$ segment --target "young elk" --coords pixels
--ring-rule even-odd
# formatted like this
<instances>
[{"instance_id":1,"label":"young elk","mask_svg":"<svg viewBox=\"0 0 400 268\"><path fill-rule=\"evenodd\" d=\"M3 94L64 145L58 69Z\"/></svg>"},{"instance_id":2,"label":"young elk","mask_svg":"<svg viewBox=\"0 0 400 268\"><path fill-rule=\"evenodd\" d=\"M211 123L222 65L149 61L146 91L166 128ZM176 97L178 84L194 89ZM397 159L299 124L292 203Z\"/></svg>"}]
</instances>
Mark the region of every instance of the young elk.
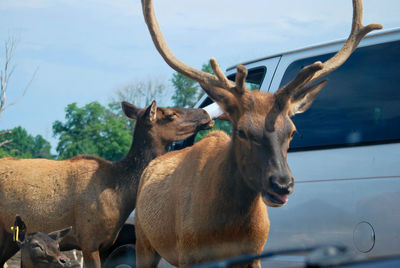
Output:
<instances>
[{"instance_id":1,"label":"young elk","mask_svg":"<svg viewBox=\"0 0 400 268\"><path fill-rule=\"evenodd\" d=\"M112 245L124 223L135 207L137 190L141 173L149 162L154 158L166 152L173 141L186 139L201 129L210 128L213 123L207 113L201 109L157 108L155 101L146 109L140 109L123 101L122 106L124 112L129 118L136 119L136 123L132 145L126 157L120 161L113 163L97 157L89 156L80 156L64 161L56 161L41 159L32 159L20 160L8 158L0 160L0 266L18 250L17 244L9 242L11 235L5 227L11 225L16 214L21 215L27 223L29 232L37 231L46 232L72 226L72 232L61 241L61 249L66 250L76 248L81 249L84 257L85 267L101 267L99 252L105 250Z\"/></svg>"},{"instance_id":2,"label":"young elk","mask_svg":"<svg viewBox=\"0 0 400 268\"><path fill-rule=\"evenodd\" d=\"M47 234L40 232L26 234L26 226L19 215L15 219L13 228L14 232L13 236L21 251L21 268L59 268L80 267L78 266L72 265L68 257L61 253L59 246L59 242L71 231L71 227Z\"/></svg>"},{"instance_id":3,"label":"young elk","mask_svg":"<svg viewBox=\"0 0 400 268\"><path fill-rule=\"evenodd\" d=\"M247 71L244 66L238 66L235 82L229 81L213 58L210 62L215 75L208 74L188 66L176 58L169 49L161 33L154 13L152 0L142 0L144 16L156 48L170 66L178 72L199 82L208 95L216 102L230 118L232 123L232 138L221 132L212 132L201 141L189 148L164 155L152 161L143 173L139 187L135 219L137 240L137 267L155 267L161 256L173 265L185 266L243 254L258 254L262 252L270 227L266 206L281 207L288 201L288 195L293 192L294 179L286 161L288 147L295 129L290 117L307 109L325 84L327 80L311 85L310 83L334 70L344 63L361 40L367 33L383 26L375 25L361 26L362 4L360 0L353 0L354 13L351 34L341 50L327 62L317 62L302 69L296 78L273 94L247 90L245 86ZM259 260L243 266L259 266Z\"/></svg>"}]
</instances>

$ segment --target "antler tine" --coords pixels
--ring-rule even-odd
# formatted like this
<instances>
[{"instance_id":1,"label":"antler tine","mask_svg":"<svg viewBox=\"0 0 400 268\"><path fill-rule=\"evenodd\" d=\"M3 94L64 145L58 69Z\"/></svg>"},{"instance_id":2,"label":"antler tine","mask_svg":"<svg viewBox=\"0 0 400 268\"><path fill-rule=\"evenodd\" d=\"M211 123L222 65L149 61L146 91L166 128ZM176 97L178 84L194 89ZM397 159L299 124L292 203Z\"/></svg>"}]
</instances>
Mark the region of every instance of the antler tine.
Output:
<instances>
[{"instance_id":1,"label":"antler tine","mask_svg":"<svg viewBox=\"0 0 400 268\"><path fill-rule=\"evenodd\" d=\"M237 70L235 82L236 84L236 90L239 94L243 94L244 93L246 88L245 85L245 81L248 74L248 70L243 65L239 65L238 67L237 65Z\"/></svg>"},{"instance_id":2,"label":"antler tine","mask_svg":"<svg viewBox=\"0 0 400 268\"><path fill-rule=\"evenodd\" d=\"M198 70L189 66L178 59L172 52L169 48L163 36L160 28L156 18L153 6L153 0L142 0L142 6L144 17L153 41L157 49L168 65L178 72L202 84L205 89L210 87L230 88L232 84L223 74L218 65L215 59L210 60L213 70L216 75L209 74L209 73Z\"/></svg>"},{"instance_id":3,"label":"antler tine","mask_svg":"<svg viewBox=\"0 0 400 268\"><path fill-rule=\"evenodd\" d=\"M310 80L316 72L320 71L323 67L323 63L319 61L305 67L298 73L296 77L287 84L281 88L276 92L276 95L280 97L276 98L277 104L280 110L282 110L286 106L289 99L294 93L296 89L304 87L306 84L310 82Z\"/></svg>"},{"instance_id":4,"label":"antler tine","mask_svg":"<svg viewBox=\"0 0 400 268\"><path fill-rule=\"evenodd\" d=\"M363 26L362 23L363 10L362 5L362 0L353 0L353 13L352 26L350 34L347 40L341 49L330 59L323 63L324 67L319 71L315 73L309 81L310 83L321 77L326 75L335 70L343 64L357 47L360 42L365 36L365 35L374 30L382 29L384 27L380 24L370 24L366 26Z\"/></svg>"},{"instance_id":5,"label":"antler tine","mask_svg":"<svg viewBox=\"0 0 400 268\"><path fill-rule=\"evenodd\" d=\"M212 69L214 73L217 77L221 84L223 88L229 88L232 86L234 86L232 82L229 80L227 78L221 69L218 63L215 58L211 58L210 60L210 64Z\"/></svg>"}]
</instances>

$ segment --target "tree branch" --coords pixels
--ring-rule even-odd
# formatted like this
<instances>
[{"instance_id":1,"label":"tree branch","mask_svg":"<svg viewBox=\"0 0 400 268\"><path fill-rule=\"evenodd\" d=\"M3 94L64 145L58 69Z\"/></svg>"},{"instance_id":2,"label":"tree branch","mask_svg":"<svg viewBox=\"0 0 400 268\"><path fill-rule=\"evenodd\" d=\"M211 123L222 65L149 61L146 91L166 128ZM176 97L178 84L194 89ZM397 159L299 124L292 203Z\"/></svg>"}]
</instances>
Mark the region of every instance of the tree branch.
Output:
<instances>
[{"instance_id":1,"label":"tree branch","mask_svg":"<svg viewBox=\"0 0 400 268\"><path fill-rule=\"evenodd\" d=\"M0 135L9 134L13 133L11 132L13 131L10 130L6 131L0 132Z\"/></svg>"},{"instance_id":2,"label":"tree branch","mask_svg":"<svg viewBox=\"0 0 400 268\"><path fill-rule=\"evenodd\" d=\"M9 139L11 140L7 140L0 142L0 147L1 147L13 141L13 139Z\"/></svg>"},{"instance_id":3,"label":"tree branch","mask_svg":"<svg viewBox=\"0 0 400 268\"><path fill-rule=\"evenodd\" d=\"M7 89L9 80L15 70L15 66L9 67L14 57L18 41L16 38L9 36L7 40L4 43L4 64L2 70L0 70L0 119L3 112L9 107L17 103L26 93L28 89L32 83L38 71L39 67L37 67L33 74L31 78L25 87L21 95L17 97L14 101L9 104L6 104L7 95L6 94Z\"/></svg>"},{"instance_id":4,"label":"tree branch","mask_svg":"<svg viewBox=\"0 0 400 268\"><path fill-rule=\"evenodd\" d=\"M13 105L14 105L25 95L27 91L34 79L39 69L39 65L35 70L30 80L25 87L23 93L19 96L11 103L6 106L5 106L4 110L8 108Z\"/></svg>"}]
</instances>

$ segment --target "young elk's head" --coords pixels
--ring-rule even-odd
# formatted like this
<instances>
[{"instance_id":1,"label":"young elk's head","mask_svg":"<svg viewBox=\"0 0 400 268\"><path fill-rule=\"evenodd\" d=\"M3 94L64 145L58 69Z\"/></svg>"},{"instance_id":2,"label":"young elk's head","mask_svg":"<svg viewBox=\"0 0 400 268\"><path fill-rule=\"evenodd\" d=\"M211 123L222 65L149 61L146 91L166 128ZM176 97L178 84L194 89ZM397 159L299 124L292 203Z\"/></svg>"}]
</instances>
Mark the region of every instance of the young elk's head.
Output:
<instances>
[{"instance_id":1,"label":"young elk's head","mask_svg":"<svg viewBox=\"0 0 400 268\"><path fill-rule=\"evenodd\" d=\"M215 75L203 72L188 66L175 57L168 47L163 37L155 17L152 0L142 0L143 11L145 19L155 46L164 59L173 69L190 78L199 82L210 98L214 100L230 118L233 130L232 135L232 142L235 162L243 178L250 187L261 194L265 203L270 206L282 206L288 201L287 195L293 192L294 179L286 161L287 151L295 129L294 125L290 118L294 114L303 112L308 109L317 95L326 83L326 80L315 84L310 84L315 80L333 71L343 64L367 33L376 29L382 29L381 25L373 24L363 27L362 22L362 5L361 0L353 0L353 16L352 29L348 39L340 51L325 63L317 62L302 69L294 79L274 94L250 91L244 86L248 70L243 66L238 66L236 75L235 82L229 81L218 65L215 59L211 58L210 63Z\"/></svg>"},{"instance_id":2,"label":"young elk's head","mask_svg":"<svg viewBox=\"0 0 400 268\"><path fill-rule=\"evenodd\" d=\"M49 267L53 268L64 267L72 267L70 259L60 252L59 243L70 231L71 227L47 234L39 232L28 234L26 234L26 225L19 216L17 216L13 227L14 231L14 237L20 248L21 252L21 267L28 268L40 268Z\"/></svg>"},{"instance_id":3,"label":"young elk's head","mask_svg":"<svg viewBox=\"0 0 400 268\"><path fill-rule=\"evenodd\" d=\"M183 140L191 136L200 130L211 128L214 123L206 111L202 109L182 108L165 108L157 107L156 103L154 100L151 105L145 109L141 109L127 102L122 102L122 107L126 116L132 119L136 119L135 135L148 135L152 138L154 142L158 143L164 147L170 146L172 142Z\"/></svg>"}]
</instances>

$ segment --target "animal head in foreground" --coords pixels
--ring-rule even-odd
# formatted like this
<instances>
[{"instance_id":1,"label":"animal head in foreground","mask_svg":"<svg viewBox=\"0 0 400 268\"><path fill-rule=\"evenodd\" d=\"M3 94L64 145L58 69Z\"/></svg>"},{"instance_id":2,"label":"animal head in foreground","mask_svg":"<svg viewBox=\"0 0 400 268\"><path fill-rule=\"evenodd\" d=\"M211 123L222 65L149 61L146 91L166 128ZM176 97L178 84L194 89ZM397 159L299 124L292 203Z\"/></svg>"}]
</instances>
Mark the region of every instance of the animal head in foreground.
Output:
<instances>
[{"instance_id":1,"label":"animal head in foreground","mask_svg":"<svg viewBox=\"0 0 400 268\"><path fill-rule=\"evenodd\" d=\"M140 125L142 129L143 133L135 133L135 135L150 135L152 138L152 142L156 142L155 146L159 145L164 147L163 149L174 141L178 141L183 140L191 136L200 130L211 128L214 124L207 112L202 109L182 108L165 108L157 107L156 103L154 100L147 108L141 109L127 102L122 102L122 108L126 116L132 119L136 119L136 126Z\"/></svg>"},{"instance_id":2,"label":"animal head in foreground","mask_svg":"<svg viewBox=\"0 0 400 268\"><path fill-rule=\"evenodd\" d=\"M21 251L21 267L28 268L55 267L73 267L68 257L60 252L59 243L70 231L71 227L47 234L40 232L26 234L27 227L20 216L16 216L15 222L13 227L14 239L17 243Z\"/></svg>"},{"instance_id":3,"label":"animal head in foreground","mask_svg":"<svg viewBox=\"0 0 400 268\"><path fill-rule=\"evenodd\" d=\"M364 36L373 30L382 28L381 24L362 25L362 0L353 0L353 16L351 32L347 40L339 52L325 62L316 62L303 68L294 79L273 94L264 92L252 91L246 88L245 83L248 71L243 65L237 66L235 81L228 80L215 59L211 58L210 62L214 75L193 68L178 60L170 50L163 37L154 13L153 0L142 0L143 13L153 41L157 49L167 63L178 72L190 78L199 82L210 98L219 104L232 123L232 143L235 161L239 170L249 187L261 193L265 204L276 207L286 204L289 195L294 191L294 178L287 163L287 151L296 128L290 117L294 115L306 111L310 106L328 80L311 83L328 74L341 66L356 48Z\"/></svg>"}]
</instances>

